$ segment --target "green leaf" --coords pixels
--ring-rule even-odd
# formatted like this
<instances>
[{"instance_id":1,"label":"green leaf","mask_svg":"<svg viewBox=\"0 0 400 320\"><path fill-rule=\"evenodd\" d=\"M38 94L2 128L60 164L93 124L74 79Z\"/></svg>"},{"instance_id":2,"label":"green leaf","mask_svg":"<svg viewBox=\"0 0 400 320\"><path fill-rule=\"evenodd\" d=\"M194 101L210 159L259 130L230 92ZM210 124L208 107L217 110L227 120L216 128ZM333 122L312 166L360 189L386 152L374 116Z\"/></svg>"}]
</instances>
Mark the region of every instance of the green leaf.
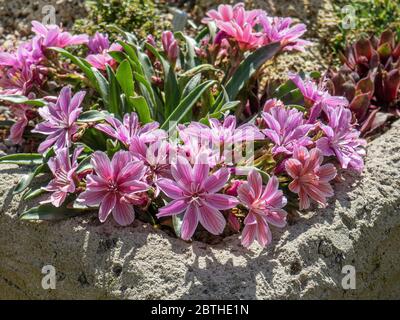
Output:
<instances>
[{"instance_id":1,"label":"green leaf","mask_svg":"<svg viewBox=\"0 0 400 320\"><path fill-rule=\"evenodd\" d=\"M120 87L116 78L114 72L111 67L107 64L106 69L109 81L108 105L108 111L118 117L122 118L123 114L121 99L121 92Z\"/></svg>"},{"instance_id":2,"label":"green leaf","mask_svg":"<svg viewBox=\"0 0 400 320\"><path fill-rule=\"evenodd\" d=\"M180 101L180 93L176 76L172 66L169 66L169 70L166 73L166 77L164 86L165 100L165 114L164 112L165 117L168 117L175 109L178 105Z\"/></svg>"},{"instance_id":3,"label":"green leaf","mask_svg":"<svg viewBox=\"0 0 400 320\"><path fill-rule=\"evenodd\" d=\"M24 195L22 199L27 201L35 198L47 192L41 188L31 190L30 188Z\"/></svg>"},{"instance_id":4,"label":"green leaf","mask_svg":"<svg viewBox=\"0 0 400 320\"><path fill-rule=\"evenodd\" d=\"M193 90L187 96L182 99L180 103L163 124L161 128L166 130L168 127L170 122L175 122L179 123L192 109L195 104L201 97L204 92L211 86L217 82L213 80L209 80L204 82L199 85ZM171 131L174 128L170 128Z\"/></svg>"},{"instance_id":5,"label":"green leaf","mask_svg":"<svg viewBox=\"0 0 400 320\"><path fill-rule=\"evenodd\" d=\"M119 66L116 72L116 77L123 91L126 95L128 97L134 96L134 87L133 74L130 63L129 64L128 60L124 60Z\"/></svg>"},{"instance_id":6,"label":"green leaf","mask_svg":"<svg viewBox=\"0 0 400 320\"><path fill-rule=\"evenodd\" d=\"M92 67L90 63L85 60L78 57L77 57L66 50L61 48L53 47L49 48L47 49L49 49L57 52L69 59L81 69L94 87L95 87L95 89L99 91L100 89L98 86L97 80L95 75L94 70L98 71L98 70Z\"/></svg>"},{"instance_id":7,"label":"green leaf","mask_svg":"<svg viewBox=\"0 0 400 320\"><path fill-rule=\"evenodd\" d=\"M234 100L237 96L239 92L256 71L268 60L275 56L279 52L280 48L280 42L276 42L267 45L258 49L252 53L248 55L245 59L239 66L232 77L228 82L225 87L230 100Z\"/></svg>"},{"instance_id":8,"label":"green leaf","mask_svg":"<svg viewBox=\"0 0 400 320\"><path fill-rule=\"evenodd\" d=\"M28 188L34 177L41 173L45 171L45 166L46 165L42 164L38 166L33 170L29 173L24 175L20 180L15 188L14 187L13 194L17 194L22 192L26 189Z\"/></svg>"},{"instance_id":9,"label":"green leaf","mask_svg":"<svg viewBox=\"0 0 400 320\"><path fill-rule=\"evenodd\" d=\"M77 121L80 122L97 122L105 119L105 118L110 114L104 111L94 110L87 110L89 111L82 112L79 117Z\"/></svg>"},{"instance_id":10,"label":"green leaf","mask_svg":"<svg viewBox=\"0 0 400 320\"><path fill-rule=\"evenodd\" d=\"M186 48L184 68L186 69L193 68L196 66L196 52L195 54L196 41L192 38L184 34L180 31L175 33L175 36L179 39L184 40L186 43Z\"/></svg>"},{"instance_id":11,"label":"green leaf","mask_svg":"<svg viewBox=\"0 0 400 320\"><path fill-rule=\"evenodd\" d=\"M150 110L145 98L142 96L137 96L135 97L130 97L129 100L134 107L138 115L140 122L144 124L152 122L153 120L151 116Z\"/></svg>"},{"instance_id":12,"label":"green leaf","mask_svg":"<svg viewBox=\"0 0 400 320\"><path fill-rule=\"evenodd\" d=\"M215 72L220 70L216 68L213 65L209 64L202 64L197 66L196 66L185 72L179 75L181 77L186 77L191 78L197 74L206 71L213 71Z\"/></svg>"},{"instance_id":13,"label":"green leaf","mask_svg":"<svg viewBox=\"0 0 400 320\"><path fill-rule=\"evenodd\" d=\"M50 221L61 220L74 217L85 213L81 210L75 209L71 209L64 206L57 208L50 204L45 204L30 209L22 213L20 217L21 220L45 220Z\"/></svg>"},{"instance_id":14,"label":"green leaf","mask_svg":"<svg viewBox=\"0 0 400 320\"><path fill-rule=\"evenodd\" d=\"M180 238L181 236L181 231L183 220L183 214L179 214L177 215L173 215L172 218L172 223L176 236Z\"/></svg>"},{"instance_id":15,"label":"green leaf","mask_svg":"<svg viewBox=\"0 0 400 320\"><path fill-rule=\"evenodd\" d=\"M89 169L92 169L91 161L92 155L86 157L80 162L76 171L78 174L83 172Z\"/></svg>"},{"instance_id":16,"label":"green leaf","mask_svg":"<svg viewBox=\"0 0 400 320\"><path fill-rule=\"evenodd\" d=\"M47 103L47 102L41 99L30 99L22 95L0 95L0 100L13 103L16 104L23 104L41 107L45 106Z\"/></svg>"},{"instance_id":17,"label":"green leaf","mask_svg":"<svg viewBox=\"0 0 400 320\"><path fill-rule=\"evenodd\" d=\"M42 164L43 159L41 154L33 153L20 153L16 154L13 154L4 156L0 158L0 163L12 164L25 165L38 165Z\"/></svg>"}]
</instances>

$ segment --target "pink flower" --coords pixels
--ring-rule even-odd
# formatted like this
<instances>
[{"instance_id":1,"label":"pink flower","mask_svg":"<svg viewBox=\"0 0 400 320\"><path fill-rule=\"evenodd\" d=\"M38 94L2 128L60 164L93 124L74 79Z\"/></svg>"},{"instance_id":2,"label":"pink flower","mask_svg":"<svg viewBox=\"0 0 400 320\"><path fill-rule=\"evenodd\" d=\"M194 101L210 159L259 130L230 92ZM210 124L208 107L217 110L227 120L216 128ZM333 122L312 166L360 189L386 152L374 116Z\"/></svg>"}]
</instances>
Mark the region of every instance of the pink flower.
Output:
<instances>
[{"instance_id":1,"label":"pink flower","mask_svg":"<svg viewBox=\"0 0 400 320\"><path fill-rule=\"evenodd\" d=\"M146 169L142 162L135 160L129 152L125 151L120 151L116 153L111 162L104 152L96 151L91 160L95 173L87 176L87 181L86 190L76 200L88 206L95 206L100 205L99 212L99 219L102 223L106 221L111 212L115 221L120 225L125 226L130 224L134 221L135 213L132 203L140 202L140 193L145 192L148 188L148 184L142 181L145 173Z\"/></svg>"},{"instance_id":2,"label":"pink flower","mask_svg":"<svg viewBox=\"0 0 400 320\"><path fill-rule=\"evenodd\" d=\"M129 149L133 155L144 163L147 168L146 175L146 179L149 184L155 185L156 189L155 192L155 196L158 196L159 192L159 188L157 187L156 182L161 178L172 178L170 170L169 157L170 146L168 142L164 140L153 142L148 145L142 140L138 137L133 137L130 145Z\"/></svg>"},{"instance_id":3,"label":"pink flower","mask_svg":"<svg viewBox=\"0 0 400 320\"><path fill-rule=\"evenodd\" d=\"M54 145L57 149L71 146L71 138L78 130L78 126L76 122L82 110L80 106L85 96L85 92L81 91L77 93L72 97L71 87L64 87L61 91L56 103L49 102L47 106L40 108L38 112L45 121L38 124L32 132L40 133L48 136L45 141L40 144L38 150L41 154L50 147Z\"/></svg>"},{"instance_id":4,"label":"pink flower","mask_svg":"<svg viewBox=\"0 0 400 320\"><path fill-rule=\"evenodd\" d=\"M312 43L305 40L299 39L306 31L306 26L303 24L296 24L292 27L293 21L291 18L269 17L265 14L260 16L260 22L264 29L265 34L264 45L273 42L280 42L283 50L290 51L295 50L300 51L304 51L304 47L309 45Z\"/></svg>"},{"instance_id":5,"label":"pink flower","mask_svg":"<svg viewBox=\"0 0 400 320\"><path fill-rule=\"evenodd\" d=\"M236 128L236 117L232 115L226 117L222 124L218 119L212 118L209 119L210 127L197 122L193 122L184 130L184 134L195 137L207 140L210 144L216 144L220 146L257 140L263 140L263 135L257 127L251 124L244 124Z\"/></svg>"},{"instance_id":6,"label":"pink flower","mask_svg":"<svg viewBox=\"0 0 400 320\"><path fill-rule=\"evenodd\" d=\"M263 132L274 144L272 151L274 155L281 153L288 154L288 155L292 154L295 147L300 146L307 146L313 143L312 142L311 138L307 136L309 131L313 128L313 125L305 124L305 121L303 117L303 113L294 109L287 109L283 106L275 106L270 109L269 112L263 112L262 116L268 128L263 130Z\"/></svg>"},{"instance_id":7,"label":"pink flower","mask_svg":"<svg viewBox=\"0 0 400 320\"><path fill-rule=\"evenodd\" d=\"M29 121L29 115L32 114L32 107L28 105L18 105L11 108L12 112L13 110L13 114L17 119L18 120L14 123L10 129L10 134L9 138L13 144L21 144L24 131Z\"/></svg>"},{"instance_id":8,"label":"pink flower","mask_svg":"<svg viewBox=\"0 0 400 320\"><path fill-rule=\"evenodd\" d=\"M326 198L333 196L334 193L332 188L329 183L336 176L337 172L333 164L326 164L321 166L323 159L321 151L317 148L313 149L309 152L305 147L301 147L294 149L293 158L289 159L285 162L286 171L293 180L289 185L290 191L299 194L300 204L300 210L310 208L310 198L314 200L324 207L325 207L327 203Z\"/></svg>"},{"instance_id":9,"label":"pink flower","mask_svg":"<svg viewBox=\"0 0 400 320\"><path fill-rule=\"evenodd\" d=\"M225 185L229 178L229 173L227 169L223 168L209 175L209 165L204 161L205 157L200 154L193 168L186 159L182 157L178 157L177 162L171 165L171 172L174 180L166 179L160 179L157 183L159 187L167 197L173 199L170 203L159 210L157 217L162 217L181 214L185 211L181 231L181 235L182 239L187 240L193 236L199 222L207 230L212 234L217 235L222 233L226 224L226 221L220 210L226 210L234 207L239 203L235 197L217 193Z\"/></svg>"},{"instance_id":10,"label":"pink flower","mask_svg":"<svg viewBox=\"0 0 400 320\"><path fill-rule=\"evenodd\" d=\"M319 116L322 110L332 107L334 108L340 106L348 107L348 102L345 97L337 96L331 96L328 92L324 87L323 81L321 85L317 85L315 82L308 78L303 80L298 74L289 73L289 78L298 88L302 94L305 101L306 107L310 109L309 123L314 123Z\"/></svg>"},{"instance_id":11,"label":"pink flower","mask_svg":"<svg viewBox=\"0 0 400 320\"><path fill-rule=\"evenodd\" d=\"M88 35L72 35L67 32L63 32L58 26L54 25L50 25L46 26L37 21L32 21L32 31L36 33L38 37L42 38L42 45L45 47L56 47L63 48L68 46L84 44L88 42Z\"/></svg>"},{"instance_id":12,"label":"pink flower","mask_svg":"<svg viewBox=\"0 0 400 320\"><path fill-rule=\"evenodd\" d=\"M359 172L363 171L364 163L363 158L365 155L364 147L366 146L366 141L359 138L360 132L353 127L351 123L352 118L352 114L349 109L342 107L335 108L331 108L328 112L329 125L321 125L321 128L326 136L319 139L316 143L317 147L321 150L324 156L336 156L341 164L342 168L347 169L349 166Z\"/></svg>"},{"instance_id":13,"label":"pink flower","mask_svg":"<svg viewBox=\"0 0 400 320\"><path fill-rule=\"evenodd\" d=\"M107 35L96 32L94 36L90 38L87 45L89 49L90 53L95 54L102 53L104 50L109 49L110 45L109 43L108 36Z\"/></svg>"},{"instance_id":14,"label":"pink flower","mask_svg":"<svg viewBox=\"0 0 400 320\"><path fill-rule=\"evenodd\" d=\"M74 193L76 189L75 181L77 177L76 176L76 171L78 167L77 159L83 148L76 148L71 159L67 148L63 148L56 151L56 156L51 158L48 162L48 165L54 177L47 186L43 188L45 191L52 192L52 194L49 199L41 202L42 203L50 203L59 208L66 198L69 193Z\"/></svg>"},{"instance_id":15,"label":"pink flower","mask_svg":"<svg viewBox=\"0 0 400 320\"><path fill-rule=\"evenodd\" d=\"M110 116L106 118L106 124L99 124L95 126L95 128L120 141L128 147L130 146L132 138L139 137L143 142L147 143L156 141L168 137L165 131L161 129L158 129L159 125L157 122L153 122L146 124L143 126L140 125L138 117L136 113L132 112L131 114L125 114L122 122L116 118Z\"/></svg>"},{"instance_id":16,"label":"pink flower","mask_svg":"<svg viewBox=\"0 0 400 320\"><path fill-rule=\"evenodd\" d=\"M170 31L164 31L162 34L162 43L164 51L167 56L169 61L173 63L176 61L179 55L179 47L177 42L172 32Z\"/></svg>"},{"instance_id":17,"label":"pink flower","mask_svg":"<svg viewBox=\"0 0 400 320\"><path fill-rule=\"evenodd\" d=\"M238 43L240 49L244 51L254 49L261 46L263 43L262 33L257 31L255 27L258 22L258 17L264 12L261 10L251 10L249 11L245 10L243 3L239 3L234 6L228 5L220 5L217 10L211 10L207 12L208 18L203 19L204 24L210 21L214 21L220 30L217 38L221 36L221 32L234 40Z\"/></svg>"},{"instance_id":18,"label":"pink flower","mask_svg":"<svg viewBox=\"0 0 400 320\"><path fill-rule=\"evenodd\" d=\"M96 32L95 36L89 39L88 46L90 53L85 59L94 67L101 70L106 70L106 66L114 67L116 65L116 61L109 55L109 52L114 51L122 51L123 49L121 45L114 43L110 46L109 41L107 36L100 33Z\"/></svg>"},{"instance_id":19,"label":"pink flower","mask_svg":"<svg viewBox=\"0 0 400 320\"><path fill-rule=\"evenodd\" d=\"M250 210L244 221L245 226L242 232L242 246L249 247L256 239L263 248L272 241L272 237L269 224L282 228L286 225L286 217L287 213L282 208L286 205L287 201L282 191L278 190L279 184L278 179L274 176L269 179L267 186L263 190L263 185L261 175L256 170L252 170L248 176L248 182L240 186L238 192L238 196L241 203Z\"/></svg>"}]
</instances>

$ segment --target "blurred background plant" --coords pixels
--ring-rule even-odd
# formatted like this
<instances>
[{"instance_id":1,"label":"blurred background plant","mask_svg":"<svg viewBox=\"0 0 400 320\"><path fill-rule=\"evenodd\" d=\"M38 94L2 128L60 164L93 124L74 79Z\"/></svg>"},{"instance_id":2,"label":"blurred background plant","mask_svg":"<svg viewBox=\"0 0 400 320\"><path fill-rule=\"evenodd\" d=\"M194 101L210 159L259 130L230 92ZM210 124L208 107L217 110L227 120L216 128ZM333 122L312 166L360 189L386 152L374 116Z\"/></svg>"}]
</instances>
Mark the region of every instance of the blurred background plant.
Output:
<instances>
[{"instance_id":1,"label":"blurred background plant","mask_svg":"<svg viewBox=\"0 0 400 320\"><path fill-rule=\"evenodd\" d=\"M388 0L354 0L350 1L346 0L335 0L334 3L335 12L339 19L339 21L343 21L351 12L342 9L349 4L354 10L354 28L343 28L343 24L338 22L336 31L328 42L328 49L332 50L333 56L336 60L335 62L338 62L338 54L344 50L348 44L359 38L361 33L372 34L379 34L388 28L392 30L400 37L400 6L398 1Z\"/></svg>"},{"instance_id":2,"label":"blurred background plant","mask_svg":"<svg viewBox=\"0 0 400 320\"><path fill-rule=\"evenodd\" d=\"M97 31L104 31L108 25L114 25L128 32L134 32L136 36L143 39L149 34L158 35L161 31L169 26L169 23L164 12L165 6L164 2L147 0L94 0L90 1L85 1L85 5L87 12L87 17L76 20L74 27L74 32L93 34Z\"/></svg>"}]
</instances>

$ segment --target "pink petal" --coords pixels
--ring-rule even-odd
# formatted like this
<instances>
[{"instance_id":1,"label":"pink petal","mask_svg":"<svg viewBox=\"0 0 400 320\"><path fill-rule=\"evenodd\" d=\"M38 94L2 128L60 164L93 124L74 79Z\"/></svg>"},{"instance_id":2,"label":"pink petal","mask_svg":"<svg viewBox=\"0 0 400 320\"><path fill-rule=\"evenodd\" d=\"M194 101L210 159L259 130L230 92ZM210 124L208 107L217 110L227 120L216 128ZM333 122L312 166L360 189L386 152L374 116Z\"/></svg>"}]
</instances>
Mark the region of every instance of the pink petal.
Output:
<instances>
[{"instance_id":1,"label":"pink petal","mask_svg":"<svg viewBox=\"0 0 400 320\"><path fill-rule=\"evenodd\" d=\"M188 208L188 202L183 199L177 199L179 200L174 200L167 205L159 209L159 211L157 215L158 218L167 216L176 215L181 213Z\"/></svg>"},{"instance_id":2,"label":"pink petal","mask_svg":"<svg viewBox=\"0 0 400 320\"><path fill-rule=\"evenodd\" d=\"M114 208L113 213L113 217L114 219L119 225L124 226L130 225L133 222L135 218L135 213L132 205L130 204L123 203L119 201L117 201Z\"/></svg>"},{"instance_id":3,"label":"pink petal","mask_svg":"<svg viewBox=\"0 0 400 320\"><path fill-rule=\"evenodd\" d=\"M116 202L116 197L114 193L107 193L104 197L101 203L99 211L99 219L101 223L105 222L107 218L115 206Z\"/></svg>"},{"instance_id":4,"label":"pink petal","mask_svg":"<svg viewBox=\"0 0 400 320\"><path fill-rule=\"evenodd\" d=\"M104 180L109 180L113 178L113 171L111 165L111 163L108 157L105 153L100 151L96 151L93 155L91 161L91 163L95 170L97 175L101 176Z\"/></svg>"},{"instance_id":5,"label":"pink petal","mask_svg":"<svg viewBox=\"0 0 400 320\"><path fill-rule=\"evenodd\" d=\"M198 207L192 204L190 204L187 208L187 209L184 216L183 221L181 228L181 238L184 240L189 240L193 235L197 227L199 220L199 214Z\"/></svg>"},{"instance_id":6,"label":"pink petal","mask_svg":"<svg viewBox=\"0 0 400 320\"><path fill-rule=\"evenodd\" d=\"M212 234L217 235L221 234L223 231L225 227L226 223L226 221L224 217L221 212L205 204L203 206L199 207L199 221L204 228Z\"/></svg>"},{"instance_id":7,"label":"pink petal","mask_svg":"<svg viewBox=\"0 0 400 320\"><path fill-rule=\"evenodd\" d=\"M257 224L249 224L244 226L242 233L242 238L241 242L244 247L248 248L254 241L256 236Z\"/></svg>"},{"instance_id":8,"label":"pink petal","mask_svg":"<svg viewBox=\"0 0 400 320\"><path fill-rule=\"evenodd\" d=\"M209 193L213 193L217 192L222 189L229 179L230 173L229 175L229 171L225 168L222 168L205 179L203 186Z\"/></svg>"},{"instance_id":9,"label":"pink petal","mask_svg":"<svg viewBox=\"0 0 400 320\"><path fill-rule=\"evenodd\" d=\"M239 204L239 202L235 197L227 195L221 194L208 194L204 196L206 200L208 205L211 206L216 209L221 210L225 210L230 209L234 207Z\"/></svg>"},{"instance_id":10,"label":"pink petal","mask_svg":"<svg viewBox=\"0 0 400 320\"><path fill-rule=\"evenodd\" d=\"M186 186L190 185L192 182L192 168L188 161L184 158L182 157L178 157L177 162L171 166L171 172L175 180L179 185Z\"/></svg>"},{"instance_id":11,"label":"pink petal","mask_svg":"<svg viewBox=\"0 0 400 320\"><path fill-rule=\"evenodd\" d=\"M257 237L256 235L258 243L263 247L264 247L270 243L271 243L272 239L272 235L268 225L264 219L259 219L257 225Z\"/></svg>"},{"instance_id":12,"label":"pink petal","mask_svg":"<svg viewBox=\"0 0 400 320\"><path fill-rule=\"evenodd\" d=\"M176 199L180 198L183 196L183 192L181 188L172 180L164 178L162 178L157 181L157 185L169 198Z\"/></svg>"},{"instance_id":13,"label":"pink petal","mask_svg":"<svg viewBox=\"0 0 400 320\"><path fill-rule=\"evenodd\" d=\"M259 199L261 195L263 186L262 181L261 174L255 170L253 170L249 173L248 178L248 182L251 189L253 189L254 193L254 197L257 199Z\"/></svg>"},{"instance_id":14,"label":"pink petal","mask_svg":"<svg viewBox=\"0 0 400 320\"><path fill-rule=\"evenodd\" d=\"M77 200L79 202L85 205L90 206L95 206L101 203L104 198L107 194L107 191L95 191L87 190L82 193L79 196Z\"/></svg>"}]
</instances>

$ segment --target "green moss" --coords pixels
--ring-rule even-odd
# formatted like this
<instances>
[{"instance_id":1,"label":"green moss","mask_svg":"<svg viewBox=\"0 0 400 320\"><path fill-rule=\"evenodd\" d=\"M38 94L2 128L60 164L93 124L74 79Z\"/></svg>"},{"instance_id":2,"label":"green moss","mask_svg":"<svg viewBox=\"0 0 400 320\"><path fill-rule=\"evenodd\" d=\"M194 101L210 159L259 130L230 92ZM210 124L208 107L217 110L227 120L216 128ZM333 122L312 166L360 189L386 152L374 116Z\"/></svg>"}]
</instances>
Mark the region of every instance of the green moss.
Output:
<instances>
[{"instance_id":1,"label":"green moss","mask_svg":"<svg viewBox=\"0 0 400 320\"><path fill-rule=\"evenodd\" d=\"M108 25L115 25L126 31L133 32L140 38L144 38L148 34L158 34L161 30L165 28L166 23L163 21L158 9L153 1L147 0L95 0L91 1L86 1L85 5L89 15L85 18L77 20L74 25L74 31L93 34L97 31L105 32Z\"/></svg>"}]
</instances>

